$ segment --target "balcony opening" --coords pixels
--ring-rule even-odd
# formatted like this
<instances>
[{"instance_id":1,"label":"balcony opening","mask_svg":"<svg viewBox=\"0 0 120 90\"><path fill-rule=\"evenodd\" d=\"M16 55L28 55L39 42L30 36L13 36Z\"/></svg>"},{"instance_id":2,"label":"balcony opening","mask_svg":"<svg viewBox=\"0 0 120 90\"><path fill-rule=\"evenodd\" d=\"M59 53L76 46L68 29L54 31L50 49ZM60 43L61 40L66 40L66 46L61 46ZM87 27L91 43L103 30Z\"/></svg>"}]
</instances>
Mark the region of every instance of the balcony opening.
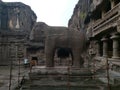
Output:
<instances>
[{"instance_id":1,"label":"balcony opening","mask_svg":"<svg viewBox=\"0 0 120 90\"><path fill-rule=\"evenodd\" d=\"M93 21L94 19L95 21L102 18L102 12L99 10L98 10L92 14Z\"/></svg>"},{"instance_id":2,"label":"balcony opening","mask_svg":"<svg viewBox=\"0 0 120 90\"><path fill-rule=\"evenodd\" d=\"M119 2L120 4L120 0L114 0L115 5L117 5Z\"/></svg>"},{"instance_id":3,"label":"balcony opening","mask_svg":"<svg viewBox=\"0 0 120 90\"><path fill-rule=\"evenodd\" d=\"M111 2L109 1L104 2L106 3L104 7L105 12L109 12L107 11L111 10Z\"/></svg>"}]
</instances>

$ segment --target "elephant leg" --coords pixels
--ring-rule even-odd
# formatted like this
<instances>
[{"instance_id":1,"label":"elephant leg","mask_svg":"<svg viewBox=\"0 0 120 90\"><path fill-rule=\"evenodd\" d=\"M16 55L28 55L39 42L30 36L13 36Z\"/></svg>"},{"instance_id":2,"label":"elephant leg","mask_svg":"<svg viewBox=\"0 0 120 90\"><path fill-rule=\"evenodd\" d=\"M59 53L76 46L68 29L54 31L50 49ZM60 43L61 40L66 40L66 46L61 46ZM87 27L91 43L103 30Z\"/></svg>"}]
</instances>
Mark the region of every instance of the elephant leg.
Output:
<instances>
[{"instance_id":1,"label":"elephant leg","mask_svg":"<svg viewBox=\"0 0 120 90\"><path fill-rule=\"evenodd\" d=\"M45 51L46 57L46 67L54 67L54 48L50 47L46 47Z\"/></svg>"},{"instance_id":2,"label":"elephant leg","mask_svg":"<svg viewBox=\"0 0 120 90\"><path fill-rule=\"evenodd\" d=\"M80 67L83 67L84 64L84 60L81 56L80 54L80 61L79 59L80 63Z\"/></svg>"},{"instance_id":3,"label":"elephant leg","mask_svg":"<svg viewBox=\"0 0 120 90\"><path fill-rule=\"evenodd\" d=\"M73 67L74 67L78 68L83 67L84 60L82 58L80 54L80 53L79 49L74 49L73 52Z\"/></svg>"}]
</instances>

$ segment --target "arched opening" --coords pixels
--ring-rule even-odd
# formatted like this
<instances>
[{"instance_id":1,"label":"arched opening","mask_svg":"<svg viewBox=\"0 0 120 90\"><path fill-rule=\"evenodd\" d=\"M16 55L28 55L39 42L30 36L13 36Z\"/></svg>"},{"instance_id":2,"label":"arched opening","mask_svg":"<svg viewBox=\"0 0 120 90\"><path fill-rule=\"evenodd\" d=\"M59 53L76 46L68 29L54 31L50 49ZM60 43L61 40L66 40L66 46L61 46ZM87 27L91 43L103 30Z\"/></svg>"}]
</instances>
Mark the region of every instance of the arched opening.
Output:
<instances>
[{"instance_id":1,"label":"arched opening","mask_svg":"<svg viewBox=\"0 0 120 90\"><path fill-rule=\"evenodd\" d=\"M102 14L101 10L97 9L99 10L96 10L96 12L93 12L92 17L92 19L96 21L97 20L102 18Z\"/></svg>"},{"instance_id":2,"label":"arched opening","mask_svg":"<svg viewBox=\"0 0 120 90\"><path fill-rule=\"evenodd\" d=\"M58 64L59 63L58 65L67 65L67 66L72 64L72 50L69 48L58 48L56 53L58 58L59 58Z\"/></svg>"}]
</instances>

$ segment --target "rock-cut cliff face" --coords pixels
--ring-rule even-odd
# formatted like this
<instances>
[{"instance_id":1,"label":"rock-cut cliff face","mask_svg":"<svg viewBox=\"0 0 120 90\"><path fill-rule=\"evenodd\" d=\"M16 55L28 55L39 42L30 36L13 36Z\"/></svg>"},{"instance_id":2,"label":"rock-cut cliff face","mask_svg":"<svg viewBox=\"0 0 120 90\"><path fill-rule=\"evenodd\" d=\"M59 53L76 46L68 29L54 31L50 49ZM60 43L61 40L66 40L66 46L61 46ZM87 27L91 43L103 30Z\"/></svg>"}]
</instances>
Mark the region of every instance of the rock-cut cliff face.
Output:
<instances>
[{"instance_id":1,"label":"rock-cut cliff face","mask_svg":"<svg viewBox=\"0 0 120 90\"><path fill-rule=\"evenodd\" d=\"M4 2L0 1L0 29L5 30L13 30L11 31L18 30L22 30L26 32L30 32L33 26L36 21L37 17L33 10L30 8L30 6L23 4L25 3L17 2Z\"/></svg>"},{"instance_id":2,"label":"rock-cut cliff face","mask_svg":"<svg viewBox=\"0 0 120 90\"><path fill-rule=\"evenodd\" d=\"M70 29L79 30L84 29L84 24L85 18L87 15L87 14L90 10L90 5L92 1L93 0L79 0L74 9L73 15L71 17L68 23L69 30Z\"/></svg>"}]
</instances>

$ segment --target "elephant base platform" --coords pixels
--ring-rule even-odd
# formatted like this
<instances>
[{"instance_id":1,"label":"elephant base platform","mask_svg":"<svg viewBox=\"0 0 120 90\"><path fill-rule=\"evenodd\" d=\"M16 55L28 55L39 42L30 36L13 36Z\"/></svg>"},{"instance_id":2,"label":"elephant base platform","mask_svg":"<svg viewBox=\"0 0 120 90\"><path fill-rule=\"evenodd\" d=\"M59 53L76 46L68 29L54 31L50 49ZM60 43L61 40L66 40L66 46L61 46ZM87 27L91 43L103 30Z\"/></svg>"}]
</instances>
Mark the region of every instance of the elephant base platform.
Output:
<instances>
[{"instance_id":1,"label":"elephant base platform","mask_svg":"<svg viewBox=\"0 0 120 90\"><path fill-rule=\"evenodd\" d=\"M40 66L37 66L33 67L29 75L30 75L30 78L33 79L38 78L36 75L40 76L38 77L43 76L49 76L50 74L50 77L54 77L52 78L57 77L60 75L62 77L66 76L64 77L70 76L68 77L74 76L78 76L83 78L84 77L88 77L86 76L90 77L92 75L91 71L87 68L80 68L68 67L62 66L50 67Z\"/></svg>"},{"instance_id":2,"label":"elephant base platform","mask_svg":"<svg viewBox=\"0 0 120 90\"><path fill-rule=\"evenodd\" d=\"M84 80L85 81L92 78L92 74L91 71L85 68L81 68L77 69L79 68L63 67L64 66L58 67L48 67L50 68L43 66L36 66L34 67L33 67L31 72L29 73L30 81L31 81L30 90L39 90L40 87L41 89L42 90L69 90L67 89L72 90L89 90L91 88L92 88L91 90L99 90L99 88L95 86L91 86L91 85L89 86L88 84L84 84Z\"/></svg>"}]
</instances>

